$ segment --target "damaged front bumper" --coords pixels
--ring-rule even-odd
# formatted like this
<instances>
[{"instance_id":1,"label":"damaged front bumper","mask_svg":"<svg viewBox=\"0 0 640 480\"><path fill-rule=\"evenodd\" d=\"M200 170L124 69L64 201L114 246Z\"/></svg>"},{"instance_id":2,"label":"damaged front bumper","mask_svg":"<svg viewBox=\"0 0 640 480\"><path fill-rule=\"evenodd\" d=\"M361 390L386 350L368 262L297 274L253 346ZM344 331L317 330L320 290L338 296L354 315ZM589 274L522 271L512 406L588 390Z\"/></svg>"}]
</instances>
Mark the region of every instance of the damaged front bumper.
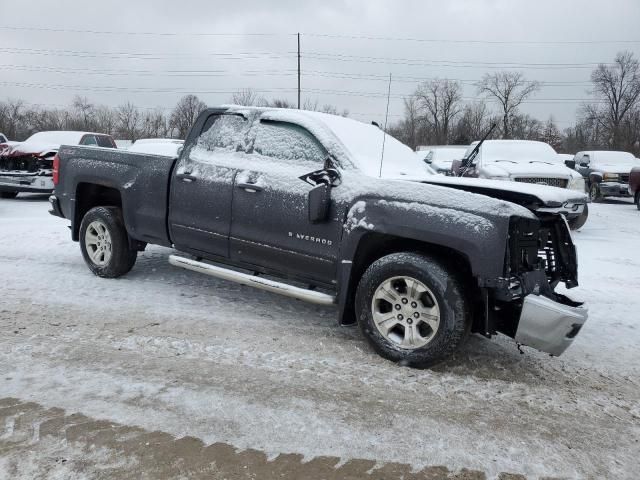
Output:
<instances>
[{"instance_id":1,"label":"damaged front bumper","mask_svg":"<svg viewBox=\"0 0 640 480\"><path fill-rule=\"evenodd\" d=\"M561 355L571 344L586 321L588 316L588 309L580 303L572 301L567 297L557 294L557 302L545 296L530 294L524 298L521 314L514 339L519 343L526 345L555 356Z\"/></svg>"},{"instance_id":2,"label":"damaged front bumper","mask_svg":"<svg viewBox=\"0 0 640 480\"><path fill-rule=\"evenodd\" d=\"M0 191L26 192L37 193L49 193L53 191L54 187L52 176L48 172L44 173L33 173L9 171L0 171Z\"/></svg>"}]
</instances>

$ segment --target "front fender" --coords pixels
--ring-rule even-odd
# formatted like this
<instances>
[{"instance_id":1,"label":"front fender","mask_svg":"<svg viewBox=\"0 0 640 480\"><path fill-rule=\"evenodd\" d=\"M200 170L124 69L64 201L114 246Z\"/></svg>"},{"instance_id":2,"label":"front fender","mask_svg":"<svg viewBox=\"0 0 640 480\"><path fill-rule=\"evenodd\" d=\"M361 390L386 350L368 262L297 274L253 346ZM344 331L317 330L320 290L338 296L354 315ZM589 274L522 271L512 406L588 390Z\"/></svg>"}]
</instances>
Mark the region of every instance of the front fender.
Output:
<instances>
[{"instance_id":1,"label":"front fender","mask_svg":"<svg viewBox=\"0 0 640 480\"><path fill-rule=\"evenodd\" d=\"M372 232L410 241L412 246L420 241L428 252L429 245L453 250L467 259L473 276L479 278L496 278L503 274L506 246L508 237L509 217L489 214L484 215L454 209L409 202L377 200L357 201L348 212L345 224L338 268L338 301L341 311L341 319L351 294L350 289L353 264L363 237Z\"/></svg>"}]
</instances>

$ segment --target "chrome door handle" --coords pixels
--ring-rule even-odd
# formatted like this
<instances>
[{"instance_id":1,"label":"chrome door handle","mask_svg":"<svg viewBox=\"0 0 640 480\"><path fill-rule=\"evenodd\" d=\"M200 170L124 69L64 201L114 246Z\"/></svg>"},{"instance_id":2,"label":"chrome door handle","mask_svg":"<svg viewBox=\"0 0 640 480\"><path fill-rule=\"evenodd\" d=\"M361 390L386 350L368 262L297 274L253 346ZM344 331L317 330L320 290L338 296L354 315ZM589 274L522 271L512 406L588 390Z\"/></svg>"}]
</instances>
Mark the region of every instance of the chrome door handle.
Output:
<instances>
[{"instance_id":1,"label":"chrome door handle","mask_svg":"<svg viewBox=\"0 0 640 480\"><path fill-rule=\"evenodd\" d=\"M237 183L237 187L242 189L249 193L255 193L259 192L263 190L263 188L261 185L254 183L247 182Z\"/></svg>"},{"instance_id":2,"label":"chrome door handle","mask_svg":"<svg viewBox=\"0 0 640 480\"><path fill-rule=\"evenodd\" d=\"M180 174L176 174L176 178L178 178L185 182L189 183L194 182L198 179L194 176L188 173L178 173Z\"/></svg>"}]
</instances>

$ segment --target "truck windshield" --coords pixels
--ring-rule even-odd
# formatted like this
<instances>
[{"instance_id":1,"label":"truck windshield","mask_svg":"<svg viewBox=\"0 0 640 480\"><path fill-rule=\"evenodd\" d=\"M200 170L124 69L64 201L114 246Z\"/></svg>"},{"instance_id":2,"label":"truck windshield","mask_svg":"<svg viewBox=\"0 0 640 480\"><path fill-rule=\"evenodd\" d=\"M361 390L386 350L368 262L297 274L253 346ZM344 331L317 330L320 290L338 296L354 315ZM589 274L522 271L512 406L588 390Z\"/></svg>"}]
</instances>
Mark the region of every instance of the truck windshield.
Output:
<instances>
[{"instance_id":1,"label":"truck windshield","mask_svg":"<svg viewBox=\"0 0 640 480\"><path fill-rule=\"evenodd\" d=\"M557 154L551 146L543 142L525 141L486 141L481 148L482 162L507 162L518 163L541 162L553 164L557 162Z\"/></svg>"},{"instance_id":2,"label":"truck windshield","mask_svg":"<svg viewBox=\"0 0 640 480\"><path fill-rule=\"evenodd\" d=\"M597 162L601 162L607 164L619 164L640 163L631 153L618 151L606 151L602 152L597 152L595 157Z\"/></svg>"},{"instance_id":3,"label":"truck windshield","mask_svg":"<svg viewBox=\"0 0 640 480\"><path fill-rule=\"evenodd\" d=\"M350 119L327 115L322 118L328 126L339 139L351 154L357 168L367 175L378 177L380 169L384 133L379 127ZM419 177L436 173L418 157L413 150L387 133L384 142L384 160L382 166L382 177L410 176Z\"/></svg>"}]
</instances>

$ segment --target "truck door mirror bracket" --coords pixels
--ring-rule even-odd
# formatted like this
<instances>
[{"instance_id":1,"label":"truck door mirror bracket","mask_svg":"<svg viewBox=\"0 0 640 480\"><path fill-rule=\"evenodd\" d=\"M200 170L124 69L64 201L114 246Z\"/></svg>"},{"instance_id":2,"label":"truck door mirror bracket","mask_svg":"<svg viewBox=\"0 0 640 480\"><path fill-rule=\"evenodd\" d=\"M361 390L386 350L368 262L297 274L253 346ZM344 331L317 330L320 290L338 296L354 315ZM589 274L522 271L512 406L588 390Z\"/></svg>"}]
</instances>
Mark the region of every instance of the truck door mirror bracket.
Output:
<instances>
[{"instance_id":1,"label":"truck door mirror bracket","mask_svg":"<svg viewBox=\"0 0 640 480\"><path fill-rule=\"evenodd\" d=\"M327 183L320 183L310 190L308 196L308 215L310 223L319 223L327 220L329 216L331 200L331 185Z\"/></svg>"}]
</instances>

